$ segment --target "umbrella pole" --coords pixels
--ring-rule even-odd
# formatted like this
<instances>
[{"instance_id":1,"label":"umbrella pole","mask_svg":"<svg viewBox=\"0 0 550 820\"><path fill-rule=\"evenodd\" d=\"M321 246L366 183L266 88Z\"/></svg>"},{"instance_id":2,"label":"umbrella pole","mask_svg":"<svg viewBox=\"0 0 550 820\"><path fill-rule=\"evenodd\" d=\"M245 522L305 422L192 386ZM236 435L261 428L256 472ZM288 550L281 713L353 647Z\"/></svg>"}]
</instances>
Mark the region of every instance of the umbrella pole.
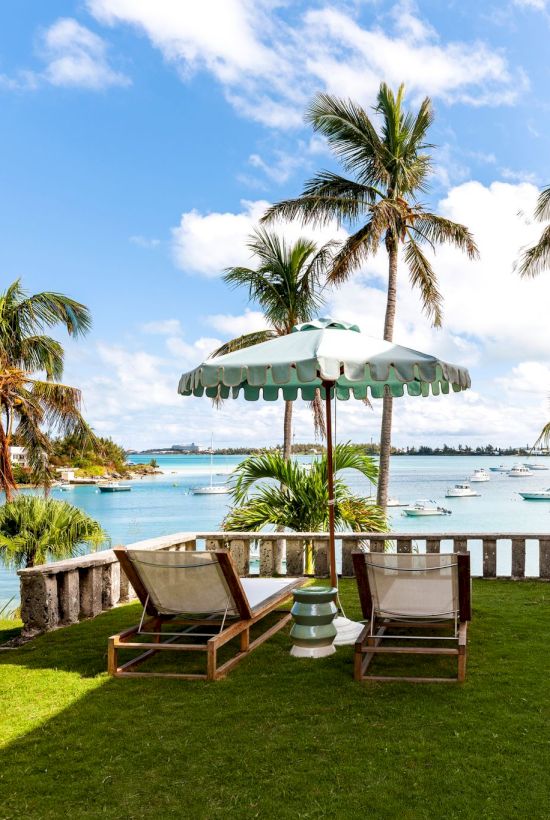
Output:
<instances>
[{"instance_id":1,"label":"umbrella pole","mask_svg":"<svg viewBox=\"0 0 550 820\"><path fill-rule=\"evenodd\" d=\"M331 389L335 383L325 381L323 384L325 388L326 432L327 434L327 463L329 518L329 551L330 577L332 586L337 588L338 582L336 567L335 542L334 492L333 452L332 431L331 400Z\"/></svg>"}]
</instances>

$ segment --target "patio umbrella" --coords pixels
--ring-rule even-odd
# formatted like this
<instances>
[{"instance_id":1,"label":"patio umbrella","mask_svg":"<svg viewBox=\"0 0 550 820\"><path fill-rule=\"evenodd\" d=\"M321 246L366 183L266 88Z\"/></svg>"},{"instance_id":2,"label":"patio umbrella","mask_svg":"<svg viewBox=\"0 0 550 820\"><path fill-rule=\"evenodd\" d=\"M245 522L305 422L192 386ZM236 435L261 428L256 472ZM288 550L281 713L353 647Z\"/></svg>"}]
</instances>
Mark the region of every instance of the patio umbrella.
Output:
<instances>
[{"instance_id":1,"label":"patio umbrella","mask_svg":"<svg viewBox=\"0 0 550 820\"><path fill-rule=\"evenodd\" d=\"M182 375L178 390L179 394L237 399L241 394L249 401L265 400L276 401L281 394L284 400L295 401L300 395L303 400L312 401L319 389L326 408L329 526L329 557L331 584L337 588L335 549L334 490L331 399L335 396L339 400L381 398L387 393L399 398L407 392L411 397L462 391L471 385L467 369L441 361L435 357L363 334L357 325L326 318L321 318L294 327L291 334L207 360L193 370Z\"/></svg>"}]
</instances>

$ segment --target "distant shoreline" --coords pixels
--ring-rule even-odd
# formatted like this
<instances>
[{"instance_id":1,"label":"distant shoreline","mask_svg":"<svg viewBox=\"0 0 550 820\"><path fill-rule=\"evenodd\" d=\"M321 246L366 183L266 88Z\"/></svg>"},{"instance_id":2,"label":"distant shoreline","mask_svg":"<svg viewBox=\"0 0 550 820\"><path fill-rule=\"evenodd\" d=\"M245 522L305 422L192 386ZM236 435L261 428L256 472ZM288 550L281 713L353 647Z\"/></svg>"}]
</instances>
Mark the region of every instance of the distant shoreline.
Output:
<instances>
[{"instance_id":1,"label":"distant shoreline","mask_svg":"<svg viewBox=\"0 0 550 820\"><path fill-rule=\"evenodd\" d=\"M496 458L547 458L550 454L546 452L532 452L522 448L493 452L469 450L451 450L443 451L438 448L428 452L399 450L390 454L394 456L412 456L416 457L429 456L439 456L443 457L454 456L462 456ZM210 451L190 452L183 451L178 452L158 450L154 451L147 451L126 453L128 458L135 456L167 456L178 457L185 456L198 457L210 455ZM256 448L244 449L237 448L228 450L213 450L212 455L249 455L264 452L275 448ZM303 451L293 452L293 455L321 455L324 451L324 446L320 451L314 452ZM369 455L378 456L378 451L370 451ZM358 444L358 448L366 446Z\"/></svg>"}]
</instances>

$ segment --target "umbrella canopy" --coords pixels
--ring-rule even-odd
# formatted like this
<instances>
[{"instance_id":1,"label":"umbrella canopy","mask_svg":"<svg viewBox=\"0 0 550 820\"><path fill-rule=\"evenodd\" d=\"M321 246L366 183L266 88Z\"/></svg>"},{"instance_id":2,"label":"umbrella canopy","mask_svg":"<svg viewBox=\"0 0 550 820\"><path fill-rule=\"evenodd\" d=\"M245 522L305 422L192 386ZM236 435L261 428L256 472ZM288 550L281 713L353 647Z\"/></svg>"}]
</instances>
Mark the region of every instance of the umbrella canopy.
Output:
<instances>
[{"instance_id":1,"label":"umbrella canopy","mask_svg":"<svg viewBox=\"0 0 550 820\"><path fill-rule=\"evenodd\" d=\"M325 318L294 326L291 334L208 360L180 377L179 394L237 399L242 392L246 400L254 401L260 399L275 401L281 394L283 399L293 401L299 398L312 401L318 389L325 400L327 428L327 452L329 511L329 537L331 580L336 587L333 472L332 468L331 397L342 399L382 398L387 392L396 397L405 395L422 396L461 391L471 386L467 369L441 361L436 357L364 335L358 326Z\"/></svg>"},{"instance_id":2,"label":"umbrella canopy","mask_svg":"<svg viewBox=\"0 0 550 820\"><path fill-rule=\"evenodd\" d=\"M329 319L318 320L295 326L291 334L208 360L181 377L178 391L183 395L236 398L242 393L246 400L277 400L280 394L283 399L292 401L300 398L312 401L316 390L321 388L323 397L328 383L335 388L337 399L363 399L369 395L380 399L388 389L394 397L403 396L405 392L414 396L445 393L467 389L471 384L467 369L441 361L435 357L363 334L358 326Z\"/></svg>"}]
</instances>

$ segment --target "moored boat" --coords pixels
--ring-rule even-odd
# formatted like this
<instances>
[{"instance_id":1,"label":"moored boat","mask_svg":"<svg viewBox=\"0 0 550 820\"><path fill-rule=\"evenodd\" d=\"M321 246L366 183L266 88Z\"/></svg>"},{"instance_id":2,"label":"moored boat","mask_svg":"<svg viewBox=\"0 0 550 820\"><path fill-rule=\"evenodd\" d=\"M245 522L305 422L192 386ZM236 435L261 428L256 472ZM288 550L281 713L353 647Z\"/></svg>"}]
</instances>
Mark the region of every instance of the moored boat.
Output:
<instances>
[{"instance_id":1,"label":"moored boat","mask_svg":"<svg viewBox=\"0 0 550 820\"><path fill-rule=\"evenodd\" d=\"M519 494L524 500L533 501L550 501L550 488L546 488L548 489L542 491L528 492L519 492Z\"/></svg>"},{"instance_id":2,"label":"moored boat","mask_svg":"<svg viewBox=\"0 0 550 820\"><path fill-rule=\"evenodd\" d=\"M450 498L471 497L475 497L481 495L472 489L468 483L457 483L454 487L448 488L446 492L445 497Z\"/></svg>"},{"instance_id":3,"label":"moored boat","mask_svg":"<svg viewBox=\"0 0 550 820\"><path fill-rule=\"evenodd\" d=\"M123 485L116 482L111 482L107 483L98 484L98 488L100 492L104 493L111 492L124 492L131 491L131 486L127 485Z\"/></svg>"},{"instance_id":4,"label":"moored boat","mask_svg":"<svg viewBox=\"0 0 550 820\"><path fill-rule=\"evenodd\" d=\"M209 495L226 494L230 492L231 490L229 486L225 484L213 484L209 485L192 487L191 490L194 495Z\"/></svg>"},{"instance_id":5,"label":"moored boat","mask_svg":"<svg viewBox=\"0 0 550 820\"><path fill-rule=\"evenodd\" d=\"M481 469L476 469L470 477L470 482L485 482L490 480L490 476L488 472L483 468L479 468Z\"/></svg>"},{"instance_id":6,"label":"moored boat","mask_svg":"<svg viewBox=\"0 0 550 820\"><path fill-rule=\"evenodd\" d=\"M410 517L417 517L443 515L451 514L451 511L437 505L435 501L422 499L415 502L410 506L406 507L403 511L403 514Z\"/></svg>"},{"instance_id":7,"label":"moored boat","mask_svg":"<svg viewBox=\"0 0 550 820\"><path fill-rule=\"evenodd\" d=\"M524 463L524 466L531 470L540 471L548 470L548 468L545 464L537 463L532 463L526 462L528 463Z\"/></svg>"},{"instance_id":8,"label":"moored boat","mask_svg":"<svg viewBox=\"0 0 550 820\"><path fill-rule=\"evenodd\" d=\"M531 476L532 474L531 470L526 467L525 465L521 464L517 464L512 467L512 469L506 474L510 477L517 477L522 478Z\"/></svg>"},{"instance_id":9,"label":"moored boat","mask_svg":"<svg viewBox=\"0 0 550 820\"><path fill-rule=\"evenodd\" d=\"M389 497L387 501L387 507L405 507L409 506L409 502L402 502L398 499L393 497Z\"/></svg>"},{"instance_id":10,"label":"moored boat","mask_svg":"<svg viewBox=\"0 0 550 820\"><path fill-rule=\"evenodd\" d=\"M491 467L488 469L492 472L497 472L506 473L508 472L510 468L503 464L499 464L501 465L495 467Z\"/></svg>"}]
</instances>

